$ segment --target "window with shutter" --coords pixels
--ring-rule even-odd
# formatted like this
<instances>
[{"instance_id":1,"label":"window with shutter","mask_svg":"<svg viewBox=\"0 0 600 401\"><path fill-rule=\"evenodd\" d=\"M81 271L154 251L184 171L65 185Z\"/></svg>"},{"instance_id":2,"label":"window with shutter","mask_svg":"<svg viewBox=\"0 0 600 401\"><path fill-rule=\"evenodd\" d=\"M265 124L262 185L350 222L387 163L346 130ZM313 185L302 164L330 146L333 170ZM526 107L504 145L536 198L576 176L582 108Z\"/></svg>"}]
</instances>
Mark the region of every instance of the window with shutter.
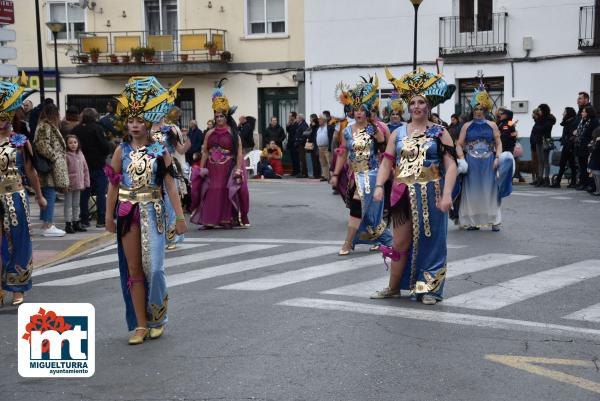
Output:
<instances>
[{"instance_id":1,"label":"window with shutter","mask_svg":"<svg viewBox=\"0 0 600 401\"><path fill-rule=\"evenodd\" d=\"M247 0L247 35L270 35L285 34L287 31L286 0Z\"/></svg>"}]
</instances>

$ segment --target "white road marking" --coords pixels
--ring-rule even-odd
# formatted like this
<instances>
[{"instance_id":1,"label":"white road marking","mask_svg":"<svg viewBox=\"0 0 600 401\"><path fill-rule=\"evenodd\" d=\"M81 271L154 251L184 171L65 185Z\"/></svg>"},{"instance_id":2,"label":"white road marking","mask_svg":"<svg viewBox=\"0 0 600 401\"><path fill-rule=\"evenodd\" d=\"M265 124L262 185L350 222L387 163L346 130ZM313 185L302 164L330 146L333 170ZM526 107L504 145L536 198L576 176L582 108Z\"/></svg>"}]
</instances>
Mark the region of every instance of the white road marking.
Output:
<instances>
[{"instance_id":1,"label":"white road marking","mask_svg":"<svg viewBox=\"0 0 600 401\"><path fill-rule=\"evenodd\" d=\"M535 256L527 255L505 254L487 254L461 260L453 261L448 263L447 274L447 278L451 278L488 269L499 266L518 262L535 258ZM382 289L388 285L388 275L376 279L324 291L321 293L332 295L339 295L357 297L367 297L376 290Z\"/></svg>"},{"instance_id":2,"label":"white road marking","mask_svg":"<svg viewBox=\"0 0 600 401\"><path fill-rule=\"evenodd\" d=\"M339 248L330 246L323 246L280 254L257 258L196 270L184 273L171 275L167 279L167 283L169 287L191 283L216 277L243 272L286 263L329 255L336 252Z\"/></svg>"},{"instance_id":3,"label":"white road marking","mask_svg":"<svg viewBox=\"0 0 600 401\"><path fill-rule=\"evenodd\" d=\"M100 249L93 252L89 253L89 255L93 255L101 253L107 251L112 250L116 250L117 248L117 243L110 245Z\"/></svg>"},{"instance_id":4,"label":"white road marking","mask_svg":"<svg viewBox=\"0 0 600 401\"><path fill-rule=\"evenodd\" d=\"M600 203L600 200L583 200L580 202L585 203L596 204Z\"/></svg>"},{"instance_id":5,"label":"white road marking","mask_svg":"<svg viewBox=\"0 0 600 401\"><path fill-rule=\"evenodd\" d=\"M560 200L569 200L573 199L571 197L561 196L554 196L556 197L551 197L551 199Z\"/></svg>"},{"instance_id":6,"label":"white road marking","mask_svg":"<svg viewBox=\"0 0 600 401\"><path fill-rule=\"evenodd\" d=\"M269 290L306 281L313 279L350 271L370 266L379 265L383 263L380 255L371 255L369 256L342 260L330 263L317 265L305 268L267 276L237 283L218 288L218 289L233 290L260 291Z\"/></svg>"},{"instance_id":7,"label":"white road marking","mask_svg":"<svg viewBox=\"0 0 600 401\"><path fill-rule=\"evenodd\" d=\"M587 260L525 276L450 298L444 301L445 305L455 306L472 309L485 310L496 310L518 302L526 300L539 295L581 282L583 277L588 279L600 276L600 260Z\"/></svg>"},{"instance_id":8,"label":"white road marking","mask_svg":"<svg viewBox=\"0 0 600 401\"><path fill-rule=\"evenodd\" d=\"M563 318L572 320L576 320L592 322L600 322L600 302L599 304L593 305L589 307L575 312L565 316Z\"/></svg>"},{"instance_id":9,"label":"white road marking","mask_svg":"<svg viewBox=\"0 0 600 401\"><path fill-rule=\"evenodd\" d=\"M332 300L303 298L297 298L284 301L277 305L327 310L340 311L399 318L412 319L421 321L436 322L493 329L512 330L541 334L547 336L575 337L595 341L600 341L600 330L528 321L455 313L443 312L435 310L426 310L422 308L410 308Z\"/></svg>"},{"instance_id":10,"label":"white road marking","mask_svg":"<svg viewBox=\"0 0 600 401\"><path fill-rule=\"evenodd\" d=\"M118 255L116 252L110 254L84 259L79 259L46 268L35 269L33 273L33 277L38 277L43 275L68 271L105 264L118 262ZM174 251L170 251L166 254L168 255L172 252L176 252L182 250L187 250L199 247L207 246L207 244L181 244Z\"/></svg>"},{"instance_id":11,"label":"white road marking","mask_svg":"<svg viewBox=\"0 0 600 401\"><path fill-rule=\"evenodd\" d=\"M210 251L166 259L164 265L165 269L171 267L184 265L196 262L200 262L208 260L215 259L257 251L264 250L277 247L279 245L270 245L248 244ZM119 268L79 275L36 284L38 286L71 286L88 283L108 278L119 277Z\"/></svg>"},{"instance_id":12,"label":"white road marking","mask_svg":"<svg viewBox=\"0 0 600 401\"><path fill-rule=\"evenodd\" d=\"M343 245L344 241L332 240L316 240L294 239L282 239L280 238L276 239L254 238L218 238L213 237L209 238L186 238L185 243L235 243L239 242L248 243L263 243L286 244L295 244L318 245ZM450 249L461 249L467 247L466 245L461 245L449 244L446 246Z\"/></svg>"}]
</instances>

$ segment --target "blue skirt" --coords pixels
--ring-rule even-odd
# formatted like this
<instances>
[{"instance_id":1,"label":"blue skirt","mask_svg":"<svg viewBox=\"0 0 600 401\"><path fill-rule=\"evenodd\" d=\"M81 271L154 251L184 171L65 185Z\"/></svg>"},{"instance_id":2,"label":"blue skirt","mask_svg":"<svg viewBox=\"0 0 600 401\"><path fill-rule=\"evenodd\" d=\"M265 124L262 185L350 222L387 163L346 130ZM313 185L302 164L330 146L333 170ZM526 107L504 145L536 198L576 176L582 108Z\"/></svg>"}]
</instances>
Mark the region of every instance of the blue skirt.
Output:
<instances>
[{"instance_id":1,"label":"blue skirt","mask_svg":"<svg viewBox=\"0 0 600 401\"><path fill-rule=\"evenodd\" d=\"M32 244L30 232L29 202L26 194L24 190L5 195L0 195L0 201L3 213L2 241L1 245L2 267L1 277L2 289L13 292L24 292L30 290L32 286L32 282L31 278L33 269L32 256Z\"/></svg>"},{"instance_id":2,"label":"blue skirt","mask_svg":"<svg viewBox=\"0 0 600 401\"><path fill-rule=\"evenodd\" d=\"M361 222L357 232L353 240L353 244L357 244L384 245L388 247L392 245L392 235L383 218L384 206L384 202L375 202L373 199L378 169L375 169L362 172L354 173L355 191L357 191L361 201L361 209L362 213Z\"/></svg>"},{"instance_id":3,"label":"blue skirt","mask_svg":"<svg viewBox=\"0 0 600 401\"><path fill-rule=\"evenodd\" d=\"M168 297L166 279L164 268L165 244L165 222L164 205L162 201L158 202L139 203L141 238L142 266L145 278L146 296L146 316L149 327L158 327L167 323L167 317ZM129 331L133 330L138 325L128 284L129 276L128 265L123 248L122 240L119 235L117 240L118 246L119 265L121 285L126 308L126 320Z\"/></svg>"}]
</instances>

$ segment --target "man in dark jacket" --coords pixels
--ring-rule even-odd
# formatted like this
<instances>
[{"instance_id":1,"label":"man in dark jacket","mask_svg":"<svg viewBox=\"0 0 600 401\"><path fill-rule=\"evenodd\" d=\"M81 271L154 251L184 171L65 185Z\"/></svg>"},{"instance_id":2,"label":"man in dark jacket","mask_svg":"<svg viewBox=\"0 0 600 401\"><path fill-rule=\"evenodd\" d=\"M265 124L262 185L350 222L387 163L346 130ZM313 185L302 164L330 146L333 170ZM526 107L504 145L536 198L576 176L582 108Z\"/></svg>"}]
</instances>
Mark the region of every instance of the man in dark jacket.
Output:
<instances>
[{"instance_id":1,"label":"man in dark jacket","mask_svg":"<svg viewBox=\"0 0 600 401\"><path fill-rule=\"evenodd\" d=\"M297 176L300 172L299 158L294 142L296 132L297 124L297 114L295 111L291 111L288 117L288 121L286 125L287 139L287 150L289 153L292 160L292 176Z\"/></svg>"},{"instance_id":2,"label":"man in dark jacket","mask_svg":"<svg viewBox=\"0 0 600 401\"><path fill-rule=\"evenodd\" d=\"M201 130L199 128L196 120L191 120L189 124L189 128L188 137L190 141L191 145L189 150L185 153L186 160L190 165L194 163L193 154L201 152L202 145L204 140L204 132Z\"/></svg>"},{"instance_id":3,"label":"man in dark jacket","mask_svg":"<svg viewBox=\"0 0 600 401\"><path fill-rule=\"evenodd\" d=\"M90 179L90 187L82 191L80 199L80 221L82 226L89 227L90 216L88 203L91 194L96 194L97 222L96 228L103 228L105 224L106 194L108 186L108 180L103 170L110 151L109 144L105 136L104 129L97 121L98 115L97 111L92 108L86 108L82 111L81 118L81 123L72 129L72 134L78 137L82 152L85 158L88 167Z\"/></svg>"},{"instance_id":4,"label":"man in dark jacket","mask_svg":"<svg viewBox=\"0 0 600 401\"><path fill-rule=\"evenodd\" d=\"M304 118L303 114L297 114L297 124L294 137L294 145L296 149L298 156L300 168L299 175L298 173L297 178L308 178L308 170L307 166L305 145L308 138L304 136L304 132L309 129L309 127Z\"/></svg>"},{"instance_id":5,"label":"man in dark jacket","mask_svg":"<svg viewBox=\"0 0 600 401\"><path fill-rule=\"evenodd\" d=\"M254 130L255 120L253 117L245 116L240 116L239 119L239 127L238 127L244 155L248 153L255 148L254 138Z\"/></svg>"},{"instance_id":6,"label":"man in dark jacket","mask_svg":"<svg viewBox=\"0 0 600 401\"><path fill-rule=\"evenodd\" d=\"M279 125L277 117L271 117L271 124L267 127L263 136L263 142L262 146L263 148L268 145L270 141L275 141L278 146L283 150L283 141L285 140L286 136L284 129Z\"/></svg>"},{"instance_id":7,"label":"man in dark jacket","mask_svg":"<svg viewBox=\"0 0 600 401\"><path fill-rule=\"evenodd\" d=\"M118 138L122 137L122 133L115 127L115 123L119 120L115 113L117 106L117 102L114 100L110 100L106 106L107 114L102 117L99 121L99 123L104 129L107 134L110 134L110 137L114 138Z\"/></svg>"}]
</instances>

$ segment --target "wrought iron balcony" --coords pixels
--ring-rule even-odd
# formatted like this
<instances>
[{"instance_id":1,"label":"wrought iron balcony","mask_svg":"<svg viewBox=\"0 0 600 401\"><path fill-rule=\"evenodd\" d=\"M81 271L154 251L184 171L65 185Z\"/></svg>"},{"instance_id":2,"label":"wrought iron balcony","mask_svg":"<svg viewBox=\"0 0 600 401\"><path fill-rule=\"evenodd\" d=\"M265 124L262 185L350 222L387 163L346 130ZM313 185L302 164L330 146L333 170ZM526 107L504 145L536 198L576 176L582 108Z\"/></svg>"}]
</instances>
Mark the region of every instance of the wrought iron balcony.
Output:
<instances>
[{"instance_id":1,"label":"wrought iron balcony","mask_svg":"<svg viewBox=\"0 0 600 401\"><path fill-rule=\"evenodd\" d=\"M598 13L598 7L594 6L580 6L579 21L579 37L578 48L581 50L589 50L600 49L600 13Z\"/></svg>"},{"instance_id":2,"label":"wrought iron balcony","mask_svg":"<svg viewBox=\"0 0 600 401\"><path fill-rule=\"evenodd\" d=\"M508 14L507 12L482 15L475 15L471 17L459 17L455 16L447 17L441 17L439 23L439 55L443 57L496 54L506 54L507 50L507 24Z\"/></svg>"},{"instance_id":3,"label":"wrought iron balcony","mask_svg":"<svg viewBox=\"0 0 600 401\"><path fill-rule=\"evenodd\" d=\"M114 72L124 68L131 68L131 64L137 65L140 70L158 70L161 65L184 64L188 65L211 64L225 64L232 61L232 54L227 50L226 37L226 31L218 29L195 29L191 30L179 30L168 33L156 34L144 31L85 32L78 37L78 50L71 58L72 63L86 70L90 69L109 72Z\"/></svg>"}]
</instances>

